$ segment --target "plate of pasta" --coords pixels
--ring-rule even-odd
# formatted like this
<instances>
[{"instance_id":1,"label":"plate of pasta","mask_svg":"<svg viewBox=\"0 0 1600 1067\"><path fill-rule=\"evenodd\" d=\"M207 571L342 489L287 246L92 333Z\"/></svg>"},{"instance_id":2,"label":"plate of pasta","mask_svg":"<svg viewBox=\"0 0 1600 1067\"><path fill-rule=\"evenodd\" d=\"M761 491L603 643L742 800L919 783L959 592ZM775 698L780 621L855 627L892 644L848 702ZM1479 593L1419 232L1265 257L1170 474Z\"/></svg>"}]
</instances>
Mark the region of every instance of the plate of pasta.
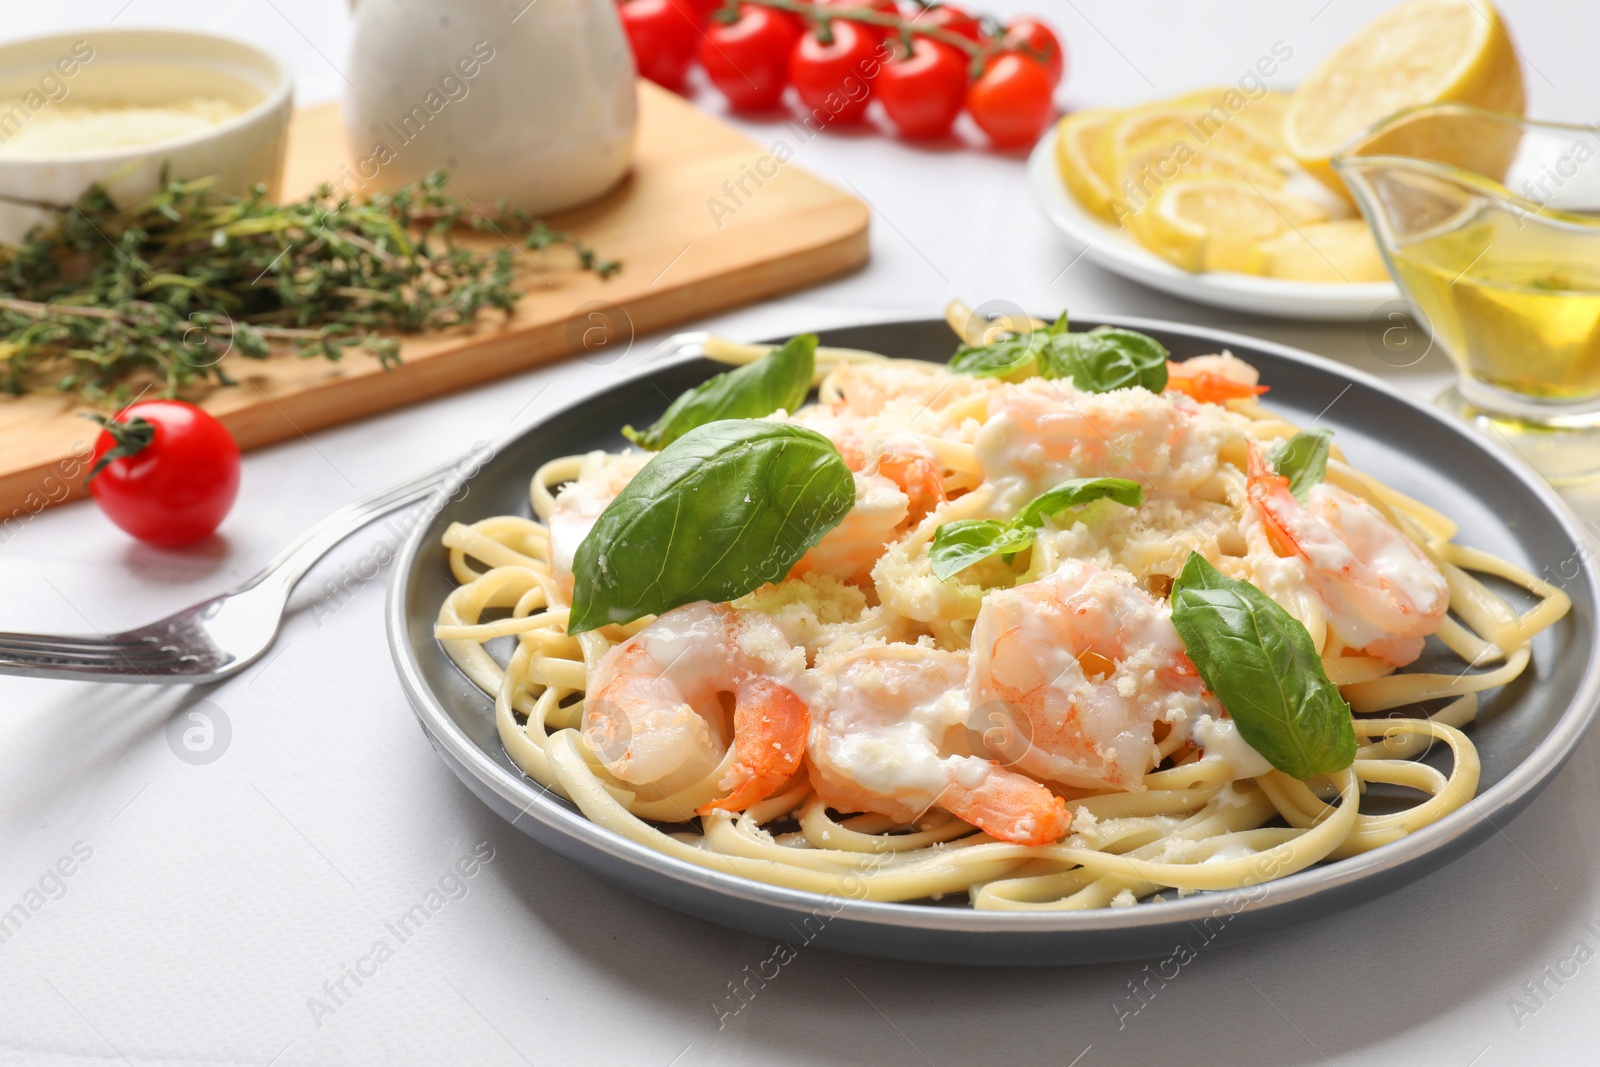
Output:
<instances>
[{"instance_id":1,"label":"plate of pasta","mask_svg":"<svg viewBox=\"0 0 1600 1067\"><path fill-rule=\"evenodd\" d=\"M688 358L643 368L502 442L401 550L387 620L399 677L432 743L475 794L524 832L638 894L710 920L787 941L891 957L965 963L1068 963L1151 956L1198 927L1227 940L1254 936L1371 898L1438 869L1527 803L1570 755L1600 700L1595 579L1570 514L1546 486L1448 419L1333 361L1233 334L1142 320L984 318L954 304L945 319L873 324L753 345L709 337Z\"/></svg>"}]
</instances>

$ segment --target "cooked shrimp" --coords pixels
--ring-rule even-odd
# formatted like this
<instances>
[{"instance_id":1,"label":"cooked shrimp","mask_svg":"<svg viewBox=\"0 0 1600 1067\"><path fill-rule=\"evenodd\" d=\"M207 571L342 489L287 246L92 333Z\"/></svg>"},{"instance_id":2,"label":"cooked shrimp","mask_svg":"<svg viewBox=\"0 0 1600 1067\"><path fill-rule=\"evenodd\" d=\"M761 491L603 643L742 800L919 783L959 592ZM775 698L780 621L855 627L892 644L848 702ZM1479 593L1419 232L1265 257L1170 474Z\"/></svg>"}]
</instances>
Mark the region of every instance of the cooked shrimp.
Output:
<instances>
[{"instance_id":1,"label":"cooked shrimp","mask_svg":"<svg viewBox=\"0 0 1600 1067\"><path fill-rule=\"evenodd\" d=\"M898 540L915 522L946 500L937 455L913 435L891 431L882 435L843 428L838 420L824 413L802 421L832 439L854 476L856 497L853 509L808 552L791 572L797 576L816 571L847 581L858 581L867 575L888 544Z\"/></svg>"},{"instance_id":2,"label":"cooked shrimp","mask_svg":"<svg viewBox=\"0 0 1600 1067\"><path fill-rule=\"evenodd\" d=\"M996 710L1014 719L1016 737L1000 745L1016 767L1040 778L1079 788L1138 791L1157 758L1154 725L1160 721L1185 732L1202 712L1220 718L1220 705L1203 687L1165 608L1136 586L1129 575L1068 559L1053 573L1037 581L987 595L973 627L969 695L976 712Z\"/></svg>"},{"instance_id":3,"label":"cooked shrimp","mask_svg":"<svg viewBox=\"0 0 1600 1067\"><path fill-rule=\"evenodd\" d=\"M1306 567L1308 581L1324 605L1329 627L1341 641L1400 668L1420 656L1425 637L1439 629L1449 605L1449 589L1443 574L1415 542L1398 530L1369 502L1325 482L1310 488L1304 506L1290 493L1288 480L1270 470L1258 447L1250 445L1248 465L1248 495L1279 555L1298 558Z\"/></svg>"},{"instance_id":4,"label":"cooked shrimp","mask_svg":"<svg viewBox=\"0 0 1600 1067\"><path fill-rule=\"evenodd\" d=\"M1253 366L1229 353L1216 355L1197 356L1181 362L1169 362L1167 391L1181 393L1201 402L1221 404L1228 400L1258 396L1268 391L1268 387L1259 385L1259 373Z\"/></svg>"},{"instance_id":5,"label":"cooked shrimp","mask_svg":"<svg viewBox=\"0 0 1600 1067\"><path fill-rule=\"evenodd\" d=\"M648 452L628 450L616 455L598 451L585 455L577 479L563 487L555 497L555 505L547 520L551 541L551 564L558 582L570 595L573 581L572 566L577 549L605 509L654 455Z\"/></svg>"},{"instance_id":6,"label":"cooked shrimp","mask_svg":"<svg viewBox=\"0 0 1600 1067\"><path fill-rule=\"evenodd\" d=\"M725 605L700 602L669 610L602 658L593 671L582 723L585 739L611 773L623 781L639 784L687 781L711 773L726 752L726 703L732 703L734 761L717 785L724 795L697 810L741 810L767 797L796 772L804 755L811 714L791 686L805 668L805 651L791 647L773 621L760 612L736 610Z\"/></svg>"},{"instance_id":7,"label":"cooked shrimp","mask_svg":"<svg viewBox=\"0 0 1600 1067\"><path fill-rule=\"evenodd\" d=\"M893 434L867 439L857 434L845 432L838 435L834 441L847 465L853 472L874 472L890 480L907 495L910 507L910 516L914 521L946 500L938 459L933 451L910 434Z\"/></svg>"},{"instance_id":8,"label":"cooked shrimp","mask_svg":"<svg viewBox=\"0 0 1600 1067\"><path fill-rule=\"evenodd\" d=\"M879 363L842 364L833 371L823 389L833 412L847 417L876 419L942 437L961 436L962 425L976 412L981 412L987 397L1000 387L998 380L947 374L940 366L903 360Z\"/></svg>"},{"instance_id":9,"label":"cooked shrimp","mask_svg":"<svg viewBox=\"0 0 1600 1067\"><path fill-rule=\"evenodd\" d=\"M1218 470L1218 452L1227 441L1244 434L1237 416L1210 405L1200 405L1182 396L1158 396L1141 389L1125 389L1099 394L1073 392L1058 382L1033 380L1008 387L989 403L990 417L976 437L976 451L987 481L999 491L998 505L1013 512L1041 493L1068 478L1107 476L1137 480L1149 491L1189 492Z\"/></svg>"},{"instance_id":10,"label":"cooked shrimp","mask_svg":"<svg viewBox=\"0 0 1600 1067\"><path fill-rule=\"evenodd\" d=\"M991 760L963 753L968 706L965 694L967 655L918 646L883 644L859 647L842 653L823 653L808 678L812 706L817 709L808 748L813 786L821 800L837 810L875 812L907 825L936 805L1001 840L1037 846L1061 839L1070 823L1063 801L1046 787Z\"/></svg>"}]
</instances>

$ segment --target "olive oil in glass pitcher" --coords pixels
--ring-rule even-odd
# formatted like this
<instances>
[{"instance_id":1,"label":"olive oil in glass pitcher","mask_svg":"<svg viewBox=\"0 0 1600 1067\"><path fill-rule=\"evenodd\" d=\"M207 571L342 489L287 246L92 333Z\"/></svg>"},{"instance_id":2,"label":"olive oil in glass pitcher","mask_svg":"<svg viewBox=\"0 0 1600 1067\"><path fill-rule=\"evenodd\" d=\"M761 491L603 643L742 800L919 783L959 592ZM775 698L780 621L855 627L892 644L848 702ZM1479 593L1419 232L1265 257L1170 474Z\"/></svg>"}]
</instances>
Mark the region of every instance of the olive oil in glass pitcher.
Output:
<instances>
[{"instance_id":1,"label":"olive oil in glass pitcher","mask_svg":"<svg viewBox=\"0 0 1600 1067\"><path fill-rule=\"evenodd\" d=\"M1600 475L1600 128L1527 120L1459 105L1434 105L1403 111L1359 136L1333 159L1375 234L1391 272L1435 339L1460 370L1460 380L1440 398L1442 404L1503 438L1554 482L1575 482Z\"/></svg>"}]
</instances>

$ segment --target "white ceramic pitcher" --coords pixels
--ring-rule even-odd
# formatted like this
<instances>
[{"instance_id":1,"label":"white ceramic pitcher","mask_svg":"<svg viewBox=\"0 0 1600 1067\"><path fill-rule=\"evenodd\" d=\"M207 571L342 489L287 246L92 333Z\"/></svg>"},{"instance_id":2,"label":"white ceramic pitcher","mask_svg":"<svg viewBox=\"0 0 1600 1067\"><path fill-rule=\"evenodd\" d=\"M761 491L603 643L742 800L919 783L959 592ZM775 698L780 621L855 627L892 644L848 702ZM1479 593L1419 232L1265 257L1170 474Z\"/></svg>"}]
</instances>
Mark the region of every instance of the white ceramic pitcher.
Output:
<instances>
[{"instance_id":1,"label":"white ceramic pitcher","mask_svg":"<svg viewBox=\"0 0 1600 1067\"><path fill-rule=\"evenodd\" d=\"M500 200L537 214L556 211L598 197L620 181L630 165L637 110L634 63L611 0L358 0L351 60L345 69L352 83L344 113L352 158L351 192L394 187L448 169L455 195L484 206Z\"/></svg>"}]
</instances>

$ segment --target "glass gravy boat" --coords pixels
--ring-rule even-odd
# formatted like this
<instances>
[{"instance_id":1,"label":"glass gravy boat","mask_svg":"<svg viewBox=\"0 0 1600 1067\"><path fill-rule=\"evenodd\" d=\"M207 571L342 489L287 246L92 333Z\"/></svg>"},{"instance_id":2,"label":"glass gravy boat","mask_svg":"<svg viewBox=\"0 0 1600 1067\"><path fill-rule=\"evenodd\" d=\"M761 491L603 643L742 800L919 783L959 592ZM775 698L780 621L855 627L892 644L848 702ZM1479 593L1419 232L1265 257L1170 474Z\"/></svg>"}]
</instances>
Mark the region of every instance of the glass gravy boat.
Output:
<instances>
[{"instance_id":1,"label":"glass gravy boat","mask_svg":"<svg viewBox=\"0 0 1600 1067\"><path fill-rule=\"evenodd\" d=\"M1404 110L1359 135L1332 159L1371 227L1387 264L1418 319L1456 364L1461 377L1439 402L1501 437L1554 482L1567 483L1600 476L1600 128L1520 119L1462 105L1444 104Z\"/></svg>"}]
</instances>

